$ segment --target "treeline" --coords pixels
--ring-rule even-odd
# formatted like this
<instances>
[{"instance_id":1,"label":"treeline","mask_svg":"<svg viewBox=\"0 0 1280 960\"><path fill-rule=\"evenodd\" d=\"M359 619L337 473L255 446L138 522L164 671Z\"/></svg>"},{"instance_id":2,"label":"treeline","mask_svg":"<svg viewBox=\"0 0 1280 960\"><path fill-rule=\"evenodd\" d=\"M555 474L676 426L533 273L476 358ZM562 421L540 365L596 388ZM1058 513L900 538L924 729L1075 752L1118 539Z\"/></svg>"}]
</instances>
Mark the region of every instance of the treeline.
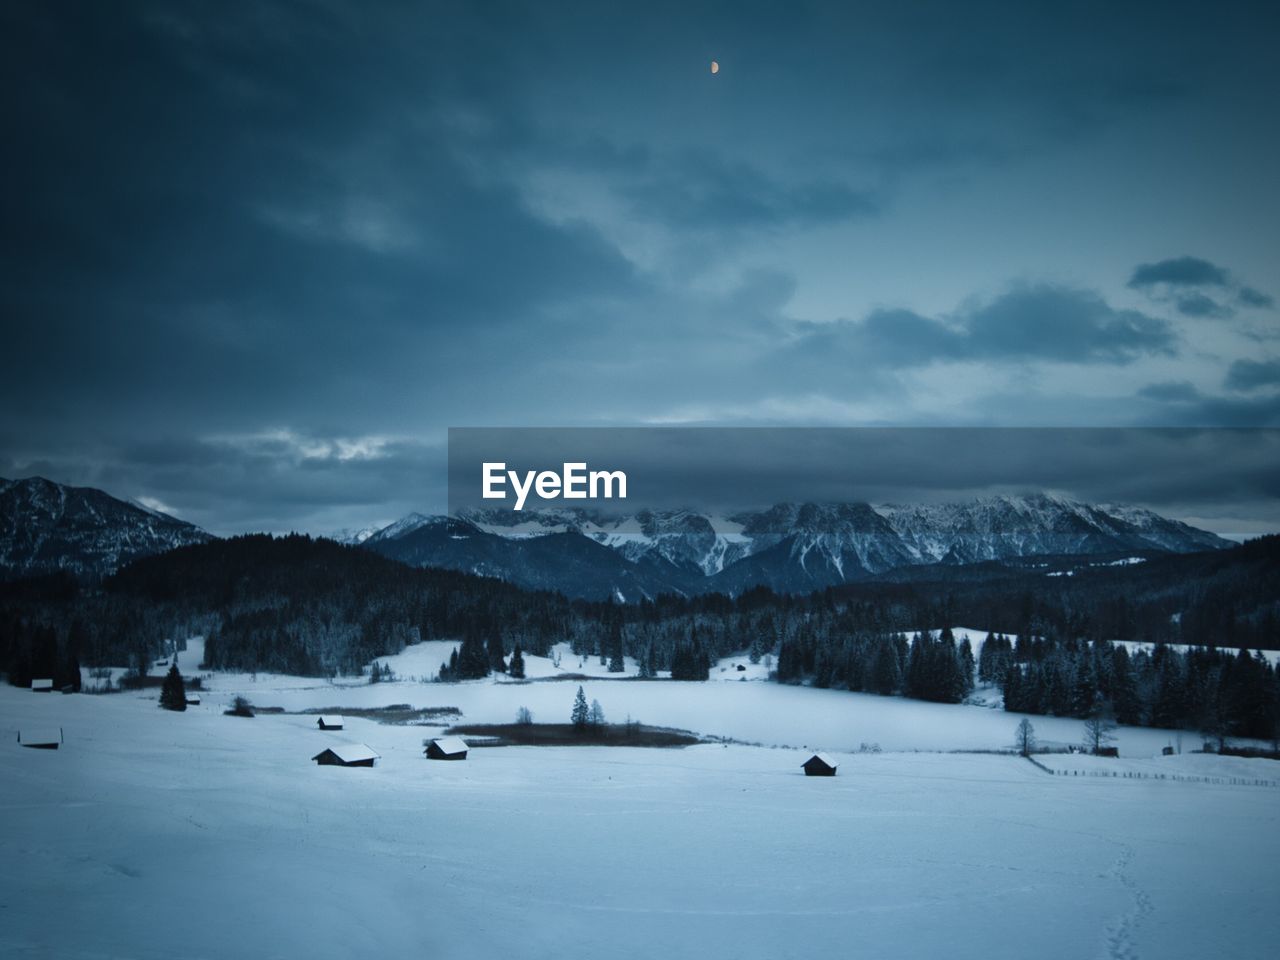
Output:
<instances>
[{"instance_id":1,"label":"treeline","mask_svg":"<svg viewBox=\"0 0 1280 960\"><path fill-rule=\"evenodd\" d=\"M777 680L786 683L797 683L807 680L820 687L835 687L884 695L899 694L910 698L949 703L960 703L974 688L974 656L967 637L957 643L950 628L943 628L936 637L931 630L915 634L910 644L904 633L878 633L856 630L850 634L833 634L816 629L803 631L795 638L781 642L777 662Z\"/></svg>"},{"instance_id":2,"label":"treeline","mask_svg":"<svg viewBox=\"0 0 1280 960\"><path fill-rule=\"evenodd\" d=\"M738 596L661 597L628 605L577 601L458 572L410 567L363 550L309 537L248 536L191 546L136 562L95 587L60 576L0 585L0 668L17 684L38 673L69 679L73 664L146 666L172 651L172 640L204 634L206 668L319 676L356 675L364 665L421 640L447 640L459 644L444 679L485 676L566 641L578 657L594 656L617 672L631 656L644 677L670 671L674 679L704 680L717 659L736 653L767 664L781 681L954 703L967 697L976 679L1004 687L1011 709L1076 717L1102 703L1124 722L1231 731L1232 736L1263 736L1275 709L1276 674L1253 656L1210 650L1184 657L1159 641L1219 635L1206 624L1222 624L1219 649L1246 636L1266 649L1277 646L1275 581L1280 538L1272 537L1206 557L1163 560L1074 577L1047 578L1040 573L972 571L973 580L866 584L801 597L781 596L761 587ZM937 632L957 623L989 625L996 632L976 663L968 643ZM1099 641L1116 638L1155 641L1157 653L1130 655ZM1200 581L1169 580L1160 593L1163 578L1199 570ZM1108 633L1116 622L1132 624L1127 632Z\"/></svg>"},{"instance_id":3,"label":"treeline","mask_svg":"<svg viewBox=\"0 0 1280 960\"><path fill-rule=\"evenodd\" d=\"M1274 739L1280 737L1280 675L1259 652L1223 651L1215 647L1191 648L1183 653L1163 643L1131 654L1125 645L1046 637L1016 641L998 635L985 641L979 665L979 678L1000 684L1007 711L1085 718L1101 713L1113 716L1118 723L1197 731L1220 742L1227 737Z\"/></svg>"},{"instance_id":4,"label":"treeline","mask_svg":"<svg viewBox=\"0 0 1280 960\"><path fill-rule=\"evenodd\" d=\"M1092 640L1115 640L1257 649L1280 649L1280 534L1255 539L1235 548L1184 555L1154 555L1139 563L1112 567L1101 558L1026 558L1008 563L906 568L874 583L851 584L836 591L844 599L891 599L899 603L945 605L953 619L948 622L983 626L1011 635L1025 636L1048 629L1061 635Z\"/></svg>"}]
</instances>

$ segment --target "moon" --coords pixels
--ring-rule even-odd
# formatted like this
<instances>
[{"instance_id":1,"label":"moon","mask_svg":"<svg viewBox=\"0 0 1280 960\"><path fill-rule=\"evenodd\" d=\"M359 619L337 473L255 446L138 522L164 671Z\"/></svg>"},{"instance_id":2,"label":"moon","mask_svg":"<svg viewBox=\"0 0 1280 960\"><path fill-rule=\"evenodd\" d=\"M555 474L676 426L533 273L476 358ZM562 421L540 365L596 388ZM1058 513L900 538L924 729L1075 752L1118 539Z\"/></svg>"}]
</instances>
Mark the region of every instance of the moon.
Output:
<instances>
[{"instance_id":1,"label":"moon","mask_svg":"<svg viewBox=\"0 0 1280 960\"><path fill-rule=\"evenodd\" d=\"M718 74L720 67L718 61L712 60L710 66L710 72L713 74Z\"/></svg>"}]
</instances>

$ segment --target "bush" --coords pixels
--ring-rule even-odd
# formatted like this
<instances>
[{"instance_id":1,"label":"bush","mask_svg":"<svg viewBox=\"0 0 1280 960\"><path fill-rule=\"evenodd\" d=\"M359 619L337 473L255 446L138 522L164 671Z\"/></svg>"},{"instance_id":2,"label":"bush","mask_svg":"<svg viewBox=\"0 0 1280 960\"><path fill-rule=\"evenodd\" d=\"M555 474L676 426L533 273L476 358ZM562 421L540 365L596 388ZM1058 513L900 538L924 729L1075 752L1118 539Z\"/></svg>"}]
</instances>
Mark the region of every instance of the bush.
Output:
<instances>
[{"instance_id":1,"label":"bush","mask_svg":"<svg viewBox=\"0 0 1280 960\"><path fill-rule=\"evenodd\" d=\"M232 707L224 712L225 715L243 717L254 717L255 713L252 705L247 699L242 696L235 696Z\"/></svg>"}]
</instances>

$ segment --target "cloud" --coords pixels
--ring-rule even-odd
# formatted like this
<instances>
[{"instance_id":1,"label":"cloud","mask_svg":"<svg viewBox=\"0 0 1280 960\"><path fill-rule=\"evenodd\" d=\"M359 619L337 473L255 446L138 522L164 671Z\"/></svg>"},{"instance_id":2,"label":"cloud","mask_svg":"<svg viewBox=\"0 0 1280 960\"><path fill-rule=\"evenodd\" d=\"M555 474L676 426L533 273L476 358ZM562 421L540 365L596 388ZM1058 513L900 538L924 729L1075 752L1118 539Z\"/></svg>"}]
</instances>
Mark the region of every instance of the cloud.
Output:
<instances>
[{"instance_id":1,"label":"cloud","mask_svg":"<svg viewBox=\"0 0 1280 960\"><path fill-rule=\"evenodd\" d=\"M1240 303L1249 307L1264 309L1269 309L1273 307L1275 302L1273 297L1251 287L1242 286L1237 294L1237 298Z\"/></svg>"},{"instance_id":2,"label":"cloud","mask_svg":"<svg viewBox=\"0 0 1280 960\"><path fill-rule=\"evenodd\" d=\"M1182 315L1198 318L1225 318L1233 315L1234 311L1222 305L1213 299L1197 292L1180 295L1176 298L1177 309Z\"/></svg>"},{"instance_id":3,"label":"cloud","mask_svg":"<svg viewBox=\"0 0 1280 960\"><path fill-rule=\"evenodd\" d=\"M909 310L876 310L860 322L806 323L799 325L800 337L793 348L801 354L896 367L912 367L947 361L1046 362L1081 364L1127 364L1144 355L1173 355L1177 339L1167 322L1133 310L1113 308L1094 292L1048 284L1019 286L986 304L970 305L949 318L931 318Z\"/></svg>"},{"instance_id":4,"label":"cloud","mask_svg":"<svg viewBox=\"0 0 1280 960\"><path fill-rule=\"evenodd\" d=\"M1233 362L1229 368L1224 383L1225 388L1239 392L1247 392L1269 387L1280 386L1280 360L1257 361L1248 359L1241 359Z\"/></svg>"},{"instance_id":5,"label":"cloud","mask_svg":"<svg viewBox=\"0 0 1280 960\"><path fill-rule=\"evenodd\" d=\"M1161 284L1177 287L1227 286L1229 282L1228 272L1206 260L1190 256L1185 256L1141 265L1135 269L1128 283L1129 288L1144 289Z\"/></svg>"},{"instance_id":6,"label":"cloud","mask_svg":"<svg viewBox=\"0 0 1280 960\"><path fill-rule=\"evenodd\" d=\"M1155 302L1164 303L1171 301L1181 315L1199 319L1225 319L1235 316L1236 310L1219 298L1232 298L1240 305L1258 310L1274 306L1273 298L1257 289L1241 284L1229 270L1202 258L1183 256L1140 265L1133 271L1127 286L1144 293Z\"/></svg>"}]
</instances>

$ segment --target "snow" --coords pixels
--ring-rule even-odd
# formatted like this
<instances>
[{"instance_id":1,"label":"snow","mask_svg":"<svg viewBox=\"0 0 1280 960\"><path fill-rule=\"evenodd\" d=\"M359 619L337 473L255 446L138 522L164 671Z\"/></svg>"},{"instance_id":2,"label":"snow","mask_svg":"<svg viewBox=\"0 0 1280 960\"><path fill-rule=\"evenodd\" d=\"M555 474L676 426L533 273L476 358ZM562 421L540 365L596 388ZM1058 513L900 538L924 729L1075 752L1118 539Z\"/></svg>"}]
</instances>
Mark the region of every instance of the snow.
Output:
<instances>
[{"instance_id":1,"label":"snow","mask_svg":"<svg viewBox=\"0 0 1280 960\"><path fill-rule=\"evenodd\" d=\"M421 728L388 726L349 716L350 732L382 754L378 766L359 773L309 762L326 739L308 714L226 718L212 706L171 714L146 695L39 697L0 687L0 730L39 724L66 727L67 743L59 752L25 750L0 736L0 863L0 954L8 957L133 958L428 956L445 960L584 957L760 960L857 955L893 960L926 956L1002 958L1247 957L1269 955L1280 933L1275 865L1280 857L1280 796L1274 789L1215 782L1051 775L1016 757L966 754L853 754L825 747L840 769L835 778L805 778L799 766L812 752L716 744L673 750L618 748L492 748L474 751L467 764L432 764L421 757ZM623 690L648 690L649 721L701 715L728 729L750 729L746 715L835 744L858 739L831 703L870 704L884 713L895 701L756 683L592 682L592 694L621 699ZM520 686L488 682L437 687L399 683L349 688L435 704L484 694L507 708L536 689L554 691L567 719L571 685L551 681ZM1017 718L991 711L895 702L911 708L916 742L944 742L960 717L994 716L1007 741ZM334 688L281 684L278 695L315 705ZM1167 758L1212 766L1232 758Z\"/></svg>"},{"instance_id":2,"label":"snow","mask_svg":"<svg viewBox=\"0 0 1280 960\"><path fill-rule=\"evenodd\" d=\"M331 752L346 764L364 761L380 759L380 755L366 744L358 743L332 744L311 759L315 760L326 752Z\"/></svg>"},{"instance_id":3,"label":"snow","mask_svg":"<svg viewBox=\"0 0 1280 960\"><path fill-rule=\"evenodd\" d=\"M462 753L466 753L469 749L468 743L460 737L442 737L433 739L432 743L446 755L450 755Z\"/></svg>"},{"instance_id":4,"label":"snow","mask_svg":"<svg viewBox=\"0 0 1280 960\"><path fill-rule=\"evenodd\" d=\"M23 728L18 733L17 742L27 746L44 746L52 744L61 744L63 739L62 730L56 726L46 728Z\"/></svg>"},{"instance_id":5,"label":"snow","mask_svg":"<svg viewBox=\"0 0 1280 960\"><path fill-rule=\"evenodd\" d=\"M1036 760L1055 773L1066 776L1098 776L1125 779L1153 779L1192 782L1212 782L1280 788L1280 764L1272 760L1187 752L1147 758L1108 758L1082 754L1037 755Z\"/></svg>"},{"instance_id":6,"label":"snow","mask_svg":"<svg viewBox=\"0 0 1280 960\"><path fill-rule=\"evenodd\" d=\"M1131 655L1141 650L1150 653L1155 649L1154 644L1137 641L1113 641L1111 642L1125 646ZM1273 665L1280 663L1280 651L1274 650L1265 650L1260 651L1267 662ZM1168 644L1168 648L1183 654L1193 647L1186 644ZM1218 648L1223 652L1229 655L1234 655L1234 651L1230 648Z\"/></svg>"}]
</instances>

